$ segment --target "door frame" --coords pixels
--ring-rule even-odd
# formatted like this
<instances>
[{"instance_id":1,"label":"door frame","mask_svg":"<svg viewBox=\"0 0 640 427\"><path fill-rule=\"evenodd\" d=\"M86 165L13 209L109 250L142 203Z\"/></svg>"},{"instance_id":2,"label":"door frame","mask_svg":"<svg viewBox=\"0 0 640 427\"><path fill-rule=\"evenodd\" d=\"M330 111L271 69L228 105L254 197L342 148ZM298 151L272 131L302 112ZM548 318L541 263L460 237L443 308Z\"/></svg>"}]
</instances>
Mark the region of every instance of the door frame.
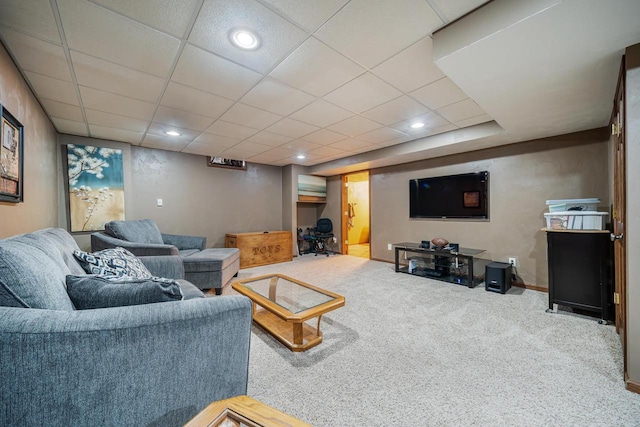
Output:
<instances>
[{"instance_id":1,"label":"door frame","mask_svg":"<svg viewBox=\"0 0 640 427\"><path fill-rule=\"evenodd\" d=\"M341 246L342 250L341 253L348 255L348 231L347 223L348 223L348 178L350 175L359 174L366 172L368 177L367 179L368 183L369 199L368 207L369 213L369 255L368 259L371 259L371 243L372 239L371 220L371 170L362 170L341 175L341 189L342 187L341 196Z\"/></svg>"}]
</instances>

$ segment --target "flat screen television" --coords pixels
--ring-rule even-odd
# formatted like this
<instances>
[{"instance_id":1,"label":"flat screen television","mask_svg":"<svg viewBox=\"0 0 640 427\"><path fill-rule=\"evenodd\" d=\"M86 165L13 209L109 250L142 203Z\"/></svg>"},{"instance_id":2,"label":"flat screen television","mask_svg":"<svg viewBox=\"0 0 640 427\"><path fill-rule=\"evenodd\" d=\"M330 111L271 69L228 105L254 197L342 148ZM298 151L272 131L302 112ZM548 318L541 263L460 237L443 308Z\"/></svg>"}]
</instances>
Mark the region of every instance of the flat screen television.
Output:
<instances>
[{"instance_id":1,"label":"flat screen television","mask_svg":"<svg viewBox=\"0 0 640 427\"><path fill-rule=\"evenodd\" d=\"M489 175L487 171L472 173L409 180L410 192L410 218L436 218L469 219L489 219L488 199Z\"/></svg>"}]
</instances>

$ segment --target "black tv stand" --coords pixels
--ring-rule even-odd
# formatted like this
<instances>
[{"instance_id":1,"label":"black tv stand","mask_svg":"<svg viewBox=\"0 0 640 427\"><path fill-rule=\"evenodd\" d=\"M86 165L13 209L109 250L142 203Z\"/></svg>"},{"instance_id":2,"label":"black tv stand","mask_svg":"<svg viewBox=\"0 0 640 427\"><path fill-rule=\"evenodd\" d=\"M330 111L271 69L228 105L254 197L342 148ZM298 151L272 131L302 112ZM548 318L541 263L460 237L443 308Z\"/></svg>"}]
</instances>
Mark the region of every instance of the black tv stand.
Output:
<instances>
[{"instance_id":1,"label":"black tv stand","mask_svg":"<svg viewBox=\"0 0 640 427\"><path fill-rule=\"evenodd\" d=\"M484 281L485 266L492 261L474 257L485 251L481 249L459 248L456 252L448 248L422 248L419 243L404 242L395 244L395 271L434 279L467 286L471 289Z\"/></svg>"}]
</instances>

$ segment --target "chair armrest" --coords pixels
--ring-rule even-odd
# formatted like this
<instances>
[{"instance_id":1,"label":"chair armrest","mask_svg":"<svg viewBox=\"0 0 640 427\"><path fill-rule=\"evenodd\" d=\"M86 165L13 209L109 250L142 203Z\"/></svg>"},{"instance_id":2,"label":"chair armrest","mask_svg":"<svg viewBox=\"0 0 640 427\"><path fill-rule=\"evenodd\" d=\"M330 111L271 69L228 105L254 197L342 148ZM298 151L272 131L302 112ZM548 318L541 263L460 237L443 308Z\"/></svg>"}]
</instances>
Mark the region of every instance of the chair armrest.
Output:
<instances>
[{"instance_id":1,"label":"chair armrest","mask_svg":"<svg viewBox=\"0 0 640 427\"><path fill-rule=\"evenodd\" d=\"M1 415L4 425L63 425L84 426L107 425L182 425L211 402L246 393L247 388L251 319L251 302L243 297L230 296L174 302L79 311L61 311L0 307L0 393L3 397Z\"/></svg>"},{"instance_id":2,"label":"chair armrest","mask_svg":"<svg viewBox=\"0 0 640 427\"><path fill-rule=\"evenodd\" d=\"M93 252L109 248L122 247L126 249L137 256L143 256L178 255L179 251L175 246L166 244L156 244L131 242L113 237L103 233L93 233L91 236L91 248Z\"/></svg>"},{"instance_id":3,"label":"chair armrest","mask_svg":"<svg viewBox=\"0 0 640 427\"><path fill-rule=\"evenodd\" d=\"M179 250L194 249L204 250L206 247L206 237L194 236L178 235L161 233L164 243L176 246Z\"/></svg>"},{"instance_id":4,"label":"chair armrest","mask_svg":"<svg viewBox=\"0 0 640 427\"><path fill-rule=\"evenodd\" d=\"M184 267L182 259L180 256L174 255L167 255L163 256L141 256L139 258L151 273L155 276L178 280L179 279L184 279Z\"/></svg>"}]
</instances>

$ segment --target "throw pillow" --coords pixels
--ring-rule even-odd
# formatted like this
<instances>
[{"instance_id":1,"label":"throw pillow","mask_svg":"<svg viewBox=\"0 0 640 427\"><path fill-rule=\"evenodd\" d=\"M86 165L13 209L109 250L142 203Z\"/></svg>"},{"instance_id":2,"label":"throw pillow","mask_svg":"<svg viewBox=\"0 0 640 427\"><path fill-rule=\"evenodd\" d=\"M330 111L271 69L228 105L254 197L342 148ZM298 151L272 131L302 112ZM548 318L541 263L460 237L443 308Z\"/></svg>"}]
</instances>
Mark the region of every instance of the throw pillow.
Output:
<instances>
[{"instance_id":1,"label":"throw pillow","mask_svg":"<svg viewBox=\"0 0 640 427\"><path fill-rule=\"evenodd\" d=\"M120 247L110 249L106 249L93 253L89 253L78 250L74 250L74 255L80 262L86 273L110 276L127 276L138 279L147 279L152 277L151 273L137 257L127 250Z\"/></svg>"},{"instance_id":2,"label":"throw pillow","mask_svg":"<svg viewBox=\"0 0 640 427\"><path fill-rule=\"evenodd\" d=\"M66 281L68 294L76 309L91 309L135 305L182 300L183 296L179 283L173 280L160 278L138 279L127 277L108 277L96 275L84 275L80 276L68 275Z\"/></svg>"}]
</instances>

